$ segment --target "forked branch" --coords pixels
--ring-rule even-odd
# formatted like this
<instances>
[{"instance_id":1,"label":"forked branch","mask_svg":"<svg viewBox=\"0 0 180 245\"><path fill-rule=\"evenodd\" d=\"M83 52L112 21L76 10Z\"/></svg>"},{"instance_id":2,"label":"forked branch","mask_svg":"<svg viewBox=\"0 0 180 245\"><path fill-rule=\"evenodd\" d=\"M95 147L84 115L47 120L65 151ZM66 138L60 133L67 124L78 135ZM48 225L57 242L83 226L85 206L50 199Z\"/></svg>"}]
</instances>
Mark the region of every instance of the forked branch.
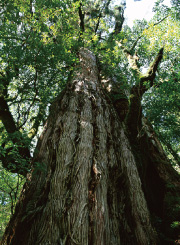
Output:
<instances>
[{"instance_id":1,"label":"forked branch","mask_svg":"<svg viewBox=\"0 0 180 245\"><path fill-rule=\"evenodd\" d=\"M136 83L131 89L130 94L130 99L129 110L126 119L126 124L127 126L134 135L132 136L137 137L138 133L142 126L141 123L142 114L141 101L143 95L149 88L153 86L156 73L158 66L162 59L163 55L163 48L161 48L158 53L152 64L150 66L147 73L144 75L141 73L137 63L137 60L136 55L131 55L129 51L125 52L128 59L131 67L134 72ZM148 82L148 85L145 84L145 82ZM133 124L131 123L134 122Z\"/></svg>"},{"instance_id":2,"label":"forked branch","mask_svg":"<svg viewBox=\"0 0 180 245\"><path fill-rule=\"evenodd\" d=\"M156 57L153 62L150 66L146 74L141 77L140 84L141 88L144 89L144 93L148 88L145 87L144 84L145 81L149 81L150 83L150 87L152 87L153 86L156 73L157 69L158 69L158 65L159 65L163 57L163 52L164 48L162 47L159 51Z\"/></svg>"}]
</instances>

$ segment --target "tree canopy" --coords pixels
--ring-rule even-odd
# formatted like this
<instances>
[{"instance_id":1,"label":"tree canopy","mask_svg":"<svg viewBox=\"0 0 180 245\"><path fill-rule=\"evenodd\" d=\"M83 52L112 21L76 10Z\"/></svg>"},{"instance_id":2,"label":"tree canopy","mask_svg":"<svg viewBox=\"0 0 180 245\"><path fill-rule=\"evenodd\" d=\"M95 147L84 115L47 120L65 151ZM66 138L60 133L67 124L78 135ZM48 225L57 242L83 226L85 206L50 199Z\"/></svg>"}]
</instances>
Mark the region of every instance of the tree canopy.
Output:
<instances>
[{"instance_id":1,"label":"tree canopy","mask_svg":"<svg viewBox=\"0 0 180 245\"><path fill-rule=\"evenodd\" d=\"M174 167L179 170L180 162L180 147L179 143L180 129L180 42L180 21L180 6L178 1L173 0L171 9L164 5L162 0L156 1L154 8L154 16L149 22L145 20L136 20L132 28L127 25L124 18L125 2L123 1L118 6L109 0L104 1L98 0L67 0L63 1L55 0L37 1L19 0L5 0L0 3L1 7L0 34L0 130L0 170L1 182L0 186L1 230L2 234L9 217L13 212L26 173L31 170L31 159L34 153L35 145L45 123L52 103L64 88L75 66L79 62L77 54L80 47L85 47L94 52L98 58L100 73L102 77L110 77L117 81L117 85L124 89L126 98L131 102L132 98L132 88L141 83L143 113L150 121ZM37 163L37 167L42 168ZM174 222L174 226L179 224Z\"/></svg>"}]
</instances>

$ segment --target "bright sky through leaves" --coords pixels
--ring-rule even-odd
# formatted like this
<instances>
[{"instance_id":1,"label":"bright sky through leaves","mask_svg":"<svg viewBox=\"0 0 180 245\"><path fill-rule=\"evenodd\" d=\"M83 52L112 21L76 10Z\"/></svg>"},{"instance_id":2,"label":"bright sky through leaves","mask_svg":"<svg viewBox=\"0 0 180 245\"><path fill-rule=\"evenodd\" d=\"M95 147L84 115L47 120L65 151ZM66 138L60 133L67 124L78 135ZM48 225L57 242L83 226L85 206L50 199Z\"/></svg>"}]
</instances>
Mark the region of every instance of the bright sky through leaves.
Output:
<instances>
[{"instance_id":1,"label":"bright sky through leaves","mask_svg":"<svg viewBox=\"0 0 180 245\"><path fill-rule=\"evenodd\" d=\"M155 3L155 0L144 0L138 1L130 0L126 0L126 6L125 15L127 23L131 28L133 25L133 21L136 19L143 19L150 20L153 16L154 12L153 14L152 9ZM164 0L163 4L171 7L170 0ZM116 3L118 6L119 1L117 0Z\"/></svg>"}]
</instances>

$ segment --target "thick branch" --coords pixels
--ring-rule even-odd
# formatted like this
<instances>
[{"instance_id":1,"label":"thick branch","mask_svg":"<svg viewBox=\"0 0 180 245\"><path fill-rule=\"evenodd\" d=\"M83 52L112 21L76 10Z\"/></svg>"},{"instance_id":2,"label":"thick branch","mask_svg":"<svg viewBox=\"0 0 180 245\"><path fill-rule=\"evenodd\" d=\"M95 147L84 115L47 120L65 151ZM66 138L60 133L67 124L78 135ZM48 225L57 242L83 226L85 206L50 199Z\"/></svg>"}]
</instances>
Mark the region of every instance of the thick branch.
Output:
<instances>
[{"instance_id":1,"label":"thick branch","mask_svg":"<svg viewBox=\"0 0 180 245\"><path fill-rule=\"evenodd\" d=\"M116 8L115 13L116 11L115 16L115 21L116 21L115 25L114 34L116 35L121 32L123 23L124 23L124 12L123 7L120 6Z\"/></svg>"},{"instance_id":2,"label":"thick branch","mask_svg":"<svg viewBox=\"0 0 180 245\"><path fill-rule=\"evenodd\" d=\"M126 52L131 68L135 71L135 75L137 80L135 85L131 88L130 101L129 109L126 120L126 124L132 133L133 131L134 137L136 137L141 129L141 124L142 112L141 103L142 95L150 88L144 84L145 80L151 82L149 83L150 87L153 86L155 75L156 72L159 64L162 59L163 55L163 48L161 48L154 61L150 66L147 73L143 76L141 76L140 70L139 70L135 56L132 56L127 50ZM131 123L134 122L133 124Z\"/></svg>"},{"instance_id":3,"label":"thick branch","mask_svg":"<svg viewBox=\"0 0 180 245\"><path fill-rule=\"evenodd\" d=\"M120 47L118 48L122 49L128 60L130 66L135 76L136 80L140 80L139 79L142 75L139 68L138 61L139 57L138 59L137 53L136 53L133 55L130 49L129 51L125 46L123 46L121 42L116 41L116 44Z\"/></svg>"},{"instance_id":4,"label":"thick branch","mask_svg":"<svg viewBox=\"0 0 180 245\"><path fill-rule=\"evenodd\" d=\"M108 0L105 4L105 8L106 10L109 6L111 2L111 0Z\"/></svg>"},{"instance_id":5,"label":"thick branch","mask_svg":"<svg viewBox=\"0 0 180 245\"><path fill-rule=\"evenodd\" d=\"M98 19L95 29L95 34L96 34L99 27L101 16L102 18L101 12L98 17Z\"/></svg>"},{"instance_id":6,"label":"thick branch","mask_svg":"<svg viewBox=\"0 0 180 245\"><path fill-rule=\"evenodd\" d=\"M141 75L141 74L138 63L138 59L139 59L136 53L133 55L132 56L131 52L126 49L124 49L124 53L125 53L128 60L130 66L137 80L139 80L139 78Z\"/></svg>"},{"instance_id":7,"label":"thick branch","mask_svg":"<svg viewBox=\"0 0 180 245\"><path fill-rule=\"evenodd\" d=\"M152 88L153 84L154 81L155 77L155 76L158 66L161 61L163 57L163 52L164 48L161 48L158 53L154 61L150 66L147 73L143 76L141 78L140 85L144 92L143 93L146 91L147 91L148 88L145 88L143 83L146 81L150 81L150 85Z\"/></svg>"},{"instance_id":8,"label":"thick branch","mask_svg":"<svg viewBox=\"0 0 180 245\"><path fill-rule=\"evenodd\" d=\"M83 33L85 29L84 26L84 15L82 11L82 3L80 3L80 5L78 9L79 9L80 25L81 34L82 33Z\"/></svg>"},{"instance_id":9,"label":"thick branch","mask_svg":"<svg viewBox=\"0 0 180 245\"><path fill-rule=\"evenodd\" d=\"M107 14L108 12L109 14L109 9L108 8L111 1L112 0L109 0L106 4L106 1L102 8L103 9L99 10L99 14L97 18L98 18L97 25L96 23L95 30L95 36L97 32L99 27L101 18Z\"/></svg>"},{"instance_id":10,"label":"thick branch","mask_svg":"<svg viewBox=\"0 0 180 245\"><path fill-rule=\"evenodd\" d=\"M1 155L0 158L2 162L3 167L7 169L12 172L19 173L25 176L28 170L28 163L24 163L24 165L21 165L21 161L18 161L17 157L18 158L24 159L28 158L28 161L31 157L30 156L30 152L27 146L23 141L23 137L21 133L18 129L11 113L9 109L9 107L3 95L3 93L1 93L0 98L0 119L9 135L9 136L13 134L13 133L17 133L15 137L11 137L11 139L13 143L13 145L17 145L16 152L16 153L13 158L13 154L9 154L12 149L10 149L7 151L5 156Z\"/></svg>"},{"instance_id":11,"label":"thick branch","mask_svg":"<svg viewBox=\"0 0 180 245\"><path fill-rule=\"evenodd\" d=\"M30 0L30 11L32 17L33 15L33 0Z\"/></svg>"},{"instance_id":12,"label":"thick branch","mask_svg":"<svg viewBox=\"0 0 180 245\"><path fill-rule=\"evenodd\" d=\"M141 96L142 96L144 92L148 90L148 87L144 86L144 82L147 81L151 82L150 83L150 86L153 86L153 81L154 83L155 76L158 66L161 61L163 57L163 52L164 48L161 48L158 53L152 64L150 66L146 74L143 75L140 71L138 63L138 57L136 52L133 56L130 51L126 49L120 44L119 46L121 47L126 55L127 58L130 66L134 73L135 77L135 78L137 81L136 85L135 85L139 90Z\"/></svg>"},{"instance_id":13,"label":"thick branch","mask_svg":"<svg viewBox=\"0 0 180 245\"><path fill-rule=\"evenodd\" d=\"M16 125L11 113L10 113L8 105L2 94L0 97L0 119L4 125L4 128L5 126L7 132L9 133L13 133L18 130L17 129Z\"/></svg>"}]
</instances>

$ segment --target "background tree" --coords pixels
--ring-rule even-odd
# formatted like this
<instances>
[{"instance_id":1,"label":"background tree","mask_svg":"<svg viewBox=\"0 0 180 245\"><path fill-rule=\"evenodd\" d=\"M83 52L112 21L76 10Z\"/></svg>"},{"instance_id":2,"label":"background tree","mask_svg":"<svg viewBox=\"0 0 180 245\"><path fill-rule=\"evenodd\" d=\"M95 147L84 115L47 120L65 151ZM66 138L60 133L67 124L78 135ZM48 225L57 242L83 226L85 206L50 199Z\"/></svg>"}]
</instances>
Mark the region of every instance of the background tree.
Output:
<instances>
[{"instance_id":1,"label":"background tree","mask_svg":"<svg viewBox=\"0 0 180 245\"><path fill-rule=\"evenodd\" d=\"M1 161L3 166L12 172L25 175L32 169L32 176L28 175L19 203L3 238L4 244L36 244L48 242L55 243L105 244L105 240L114 244L146 244L159 242L168 244L177 238L179 223L179 176L171 166L157 138L156 132L173 158L173 164L177 166L178 160L178 140L177 136L179 122L178 99L174 89L178 89L178 27L175 11L163 7L157 2L155 10L157 14L152 22L137 22L132 30L126 25L122 30L124 5L112 7L109 1L83 1L45 2L39 1L33 2L6 1L2 4L1 67L0 117L2 121L1 128ZM60 94L50 108L51 112L35 152L33 155L34 140L37 136L38 130L46 121L49 106L59 93ZM156 133L142 113L141 109L154 125ZM159 11L163 8L162 15L159 19ZM173 127L169 130L169 121ZM11 233L14 226L15 234ZM168 101L166 90L169 94Z\"/></svg>"},{"instance_id":2,"label":"background tree","mask_svg":"<svg viewBox=\"0 0 180 245\"><path fill-rule=\"evenodd\" d=\"M0 235L2 238L3 233L8 221L9 221L11 215L15 214L14 213L15 206L19 197L19 193L22 188L23 180L22 176L14 174L9 173L1 168L0 173L0 197L1 201L0 210L0 220L1 224L0 231Z\"/></svg>"}]
</instances>

